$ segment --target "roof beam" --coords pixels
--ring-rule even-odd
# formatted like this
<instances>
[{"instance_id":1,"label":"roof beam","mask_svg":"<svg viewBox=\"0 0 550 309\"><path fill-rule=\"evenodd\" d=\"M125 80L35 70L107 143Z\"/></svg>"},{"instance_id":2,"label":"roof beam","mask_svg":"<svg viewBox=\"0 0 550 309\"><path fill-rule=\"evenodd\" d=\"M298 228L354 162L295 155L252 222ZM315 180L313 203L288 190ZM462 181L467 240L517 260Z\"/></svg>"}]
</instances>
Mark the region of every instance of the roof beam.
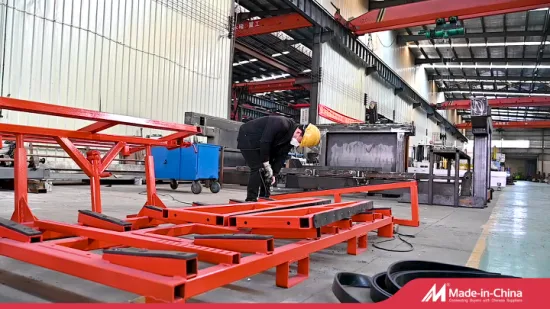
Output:
<instances>
[{"instance_id":1,"label":"roof beam","mask_svg":"<svg viewBox=\"0 0 550 309\"><path fill-rule=\"evenodd\" d=\"M550 82L550 77L531 77L511 76L505 77L507 76L461 76L453 75L455 76L445 75L429 75L428 78L429 80L438 81L457 81L459 82L465 80L480 81L501 82L512 81L516 81L520 80L523 82Z\"/></svg>"},{"instance_id":2,"label":"roof beam","mask_svg":"<svg viewBox=\"0 0 550 309\"><path fill-rule=\"evenodd\" d=\"M244 83L237 83L233 84L233 88L245 88L250 94L268 92L284 90L305 90L312 83L311 79L305 78L288 78L284 79L281 79L265 81L259 81Z\"/></svg>"},{"instance_id":3,"label":"roof beam","mask_svg":"<svg viewBox=\"0 0 550 309\"><path fill-rule=\"evenodd\" d=\"M369 10L379 9L406 4L414 2L418 2L423 0L370 0L369 3Z\"/></svg>"},{"instance_id":4,"label":"roof beam","mask_svg":"<svg viewBox=\"0 0 550 309\"><path fill-rule=\"evenodd\" d=\"M457 38L466 38L470 39L475 38L489 38L512 37L540 36L541 36L545 33L542 31L509 31L505 32L491 32L471 33L467 33L463 35L458 35L452 36L452 39ZM398 35L397 40L401 43L428 40L425 35Z\"/></svg>"},{"instance_id":5,"label":"roof beam","mask_svg":"<svg viewBox=\"0 0 550 309\"><path fill-rule=\"evenodd\" d=\"M457 88L447 88L441 92L450 93L468 93L484 95L502 95L515 96L522 95L529 96L527 95L540 96L546 96L550 97L550 92L546 91L537 91L531 92L524 90L516 90L512 89L506 90L492 90L474 89L471 91L463 89ZM485 94L489 92L491 94Z\"/></svg>"},{"instance_id":6,"label":"roof beam","mask_svg":"<svg viewBox=\"0 0 550 309\"><path fill-rule=\"evenodd\" d=\"M516 107L537 107L550 106L550 96L548 97L529 97L511 98L493 99L489 99L488 102L489 106L493 108ZM470 108L471 100L455 100L441 103L436 105L438 110L447 110L468 109Z\"/></svg>"},{"instance_id":7,"label":"roof beam","mask_svg":"<svg viewBox=\"0 0 550 309\"><path fill-rule=\"evenodd\" d=\"M401 5L387 8L372 10L348 22L337 12L335 18L344 24L358 35L388 30L392 30L425 25L430 24L434 24L436 19L441 18L447 18L451 16L456 16L463 20L468 19L523 11L541 8L545 8L550 6L550 0L463 0L459 1L437 0L426 1Z\"/></svg>"},{"instance_id":8,"label":"roof beam","mask_svg":"<svg viewBox=\"0 0 550 309\"><path fill-rule=\"evenodd\" d=\"M269 10L261 11L245 12L241 12L237 14L237 22L241 22L248 19L256 17L260 17L262 18L272 16L277 16L285 14L293 13L293 9L284 9L282 10Z\"/></svg>"},{"instance_id":9,"label":"roof beam","mask_svg":"<svg viewBox=\"0 0 550 309\"><path fill-rule=\"evenodd\" d=\"M478 63L482 62L485 63L489 62L494 63L500 62L509 63L525 63L530 62L537 63L537 58L452 58L454 59L448 58L444 59L440 58L431 58L427 59L415 59L415 65L427 64L436 63L457 63L462 62L466 63L467 62ZM540 61L542 63L550 63L550 58L541 58Z\"/></svg>"},{"instance_id":10,"label":"roof beam","mask_svg":"<svg viewBox=\"0 0 550 309\"><path fill-rule=\"evenodd\" d=\"M504 129L511 128L523 128L528 129L539 128L550 128L550 119L545 121L525 121L505 122L501 122L493 121L493 128L500 128ZM459 129L471 129L471 123L461 123L454 125Z\"/></svg>"},{"instance_id":11,"label":"roof beam","mask_svg":"<svg viewBox=\"0 0 550 309\"><path fill-rule=\"evenodd\" d=\"M310 27L313 25L308 20L298 13L292 13L284 15L264 18L256 20L245 21L236 25L235 30L235 37L239 38L240 37L268 34L275 32L292 30Z\"/></svg>"},{"instance_id":12,"label":"roof beam","mask_svg":"<svg viewBox=\"0 0 550 309\"><path fill-rule=\"evenodd\" d=\"M298 76L300 73L288 67L281 62L258 51L242 44L238 42L235 42L235 49L257 59L262 62L291 75Z\"/></svg>"}]
</instances>

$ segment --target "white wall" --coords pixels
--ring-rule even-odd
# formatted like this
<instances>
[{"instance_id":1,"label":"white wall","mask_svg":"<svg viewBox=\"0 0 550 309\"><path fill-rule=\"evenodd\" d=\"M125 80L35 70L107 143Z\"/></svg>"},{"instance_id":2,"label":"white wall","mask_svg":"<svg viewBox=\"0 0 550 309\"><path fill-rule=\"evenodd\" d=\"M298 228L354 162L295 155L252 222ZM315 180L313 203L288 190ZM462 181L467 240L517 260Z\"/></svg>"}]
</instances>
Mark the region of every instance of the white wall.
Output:
<instances>
[{"instance_id":1,"label":"white wall","mask_svg":"<svg viewBox=\"0 0 550 309\"><path fill-rule=\"evenodd\" d=\"M365 80L364 69L352 63L345 58L341 56L332 48L330 44L322 44L321 49L321 63L322 71L321 81L319 84L319 103L350 117L360 120L365 120L364 94ZM319 124L331 123L332 122L319 116Z\"/></svg>"},{"instance_id":2,"label":"white wall","mask_svg":"<svg viewBox=\"0 0 550 309\"><path fill-rule=\"evenodd\" d=\"M205 0L198 1L132 0L111 1L107 0L58 0L14 1L0 0L0 57L4 68L0 95L22 99L180 123L184 122L184 112L192 111L220 117L227 117L228 102L230 57L230 41L227 37L227 24L233 1ZM85 125L89 122L63 119L4 111L3 122L49 127L74 129ZM116 127L107 132L134 135L138 133L136 128Z\"/></svg>"}]
</instances>

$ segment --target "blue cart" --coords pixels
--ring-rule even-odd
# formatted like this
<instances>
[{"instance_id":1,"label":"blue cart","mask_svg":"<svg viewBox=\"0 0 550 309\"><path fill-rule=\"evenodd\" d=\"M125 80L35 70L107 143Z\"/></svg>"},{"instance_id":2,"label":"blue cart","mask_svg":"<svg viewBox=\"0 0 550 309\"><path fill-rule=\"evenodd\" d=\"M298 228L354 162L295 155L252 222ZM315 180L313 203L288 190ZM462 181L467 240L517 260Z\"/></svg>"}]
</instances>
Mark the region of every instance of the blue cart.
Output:
<instances>
[{"instance_id":1,"label":"blue cart","mask_svg":"<svg viewBox=\"0 0 550 309\"><path fill-rule=\"evenodd\" d=\"M221 186L219 182L221 169L220 166L222 150L221 146L206 144L194 144L190 147L180 148L170 150L164 147L153 147L152 152L154 158L155 176L157 180L169 180L171 188L174 190L178 188L178 181L192 181L191 189L194 194L200 194L202 190L201 182L203 180L212 193L217 193L221 190Z\"/></svg>"}]
</instances>

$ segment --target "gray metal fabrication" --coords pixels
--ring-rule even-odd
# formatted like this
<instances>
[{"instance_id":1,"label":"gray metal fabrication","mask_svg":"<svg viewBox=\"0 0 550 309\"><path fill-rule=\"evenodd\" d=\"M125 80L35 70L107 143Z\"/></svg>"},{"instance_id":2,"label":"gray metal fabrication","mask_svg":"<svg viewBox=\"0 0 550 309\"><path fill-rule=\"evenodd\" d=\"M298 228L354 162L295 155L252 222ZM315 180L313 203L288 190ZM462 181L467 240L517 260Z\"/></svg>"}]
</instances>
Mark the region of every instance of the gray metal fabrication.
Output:
<instances>
[{"instance_id":1,"label":"gray metal fabrication","mask_svg":"<svg viewBox=\"0 0 550 309\"><path fill-rule=\"evenodd\" d=\"M411 124L330 124L328 125L318 125L322 135L319 154L319 161L321 166L344 168L360 168L372 171L402 173L406 171L408 150L408 143L409 137L415 135L415 127Z\"/></svg>"},{"instance_id":2,"label":"gray metal fabrication","mask_svg":"<svg viewBox=\"0 0 550 309\"><path fill-rule=\"evenodd\" d=\"M438 147L430 146L429 151L429 170L428 174L417 174L417 179L421 180L418 184L419 203L423 204L462 207L476 207L477 204L471 194L472 180L472 174L470 170L471 158L465 152L453 147ZM434 168L443 158L447 160L447 176L434 175ZM460 160L467 160L468 168L463 177L460 177ZM410 201L410 192L404 192L399 201L409 203ZM451 169L454 164L454 175L451 175ZM422 180L427 178L427 182Z\"/></svg>"},{"instance_id":3,"label":"gray metal fabrication","mask_svg":"<svg viewBox=\"0 0 550 309\"><path fill-rule=\"evenodd\" d=\"M492 128L491 110L486 97L480 97L471 99L471 113L472 133L474 137L474 146L473 151L474 153L473 196L480 200L480 204L485 205L491 197L491 190L490 186L491 172L490 164L491 160L491 154Z\"/></svg>"},{"instance_id":4,"label":"gray metal fabrication","mask_svg":"<svg viewBox=\"0 0 550 309\"><path fill-rule=\"evenodd\" d=\"M185 112L185 124L201 127L203 132L201 135L207 137L207 143L218 145L223 147L223 166L228 167L245 166L245 161L237 147L237 139L239 128L244 123L221 118L193 112ZM224 182L227 183L230 178L226 180L224 172Z\"/></svg>"}]
</instances>

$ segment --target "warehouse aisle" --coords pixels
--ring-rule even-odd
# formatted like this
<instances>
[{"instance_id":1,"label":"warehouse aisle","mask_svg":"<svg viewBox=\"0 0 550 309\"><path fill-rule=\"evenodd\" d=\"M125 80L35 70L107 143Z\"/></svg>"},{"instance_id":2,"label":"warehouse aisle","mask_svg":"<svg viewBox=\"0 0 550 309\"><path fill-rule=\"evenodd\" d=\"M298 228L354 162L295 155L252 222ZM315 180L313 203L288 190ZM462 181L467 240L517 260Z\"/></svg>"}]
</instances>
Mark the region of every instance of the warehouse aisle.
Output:
<instances>
[{"instance_id":1,"label":"warehouse aisle","mask_svg":"<svg viewBox=\"0 0 550 309\"><path fill-rule=\"evenodd\" d=\"M496 205L480 239L477 246L484 248L479 265L481 269L522 277L550 277L550 266L548 262L550 258L550 241L548 237L550 230L548 223L550 216L550 185L530 182L518 182L513 186L508 186L501 192Z\"/></svg>"}]
</instances>

